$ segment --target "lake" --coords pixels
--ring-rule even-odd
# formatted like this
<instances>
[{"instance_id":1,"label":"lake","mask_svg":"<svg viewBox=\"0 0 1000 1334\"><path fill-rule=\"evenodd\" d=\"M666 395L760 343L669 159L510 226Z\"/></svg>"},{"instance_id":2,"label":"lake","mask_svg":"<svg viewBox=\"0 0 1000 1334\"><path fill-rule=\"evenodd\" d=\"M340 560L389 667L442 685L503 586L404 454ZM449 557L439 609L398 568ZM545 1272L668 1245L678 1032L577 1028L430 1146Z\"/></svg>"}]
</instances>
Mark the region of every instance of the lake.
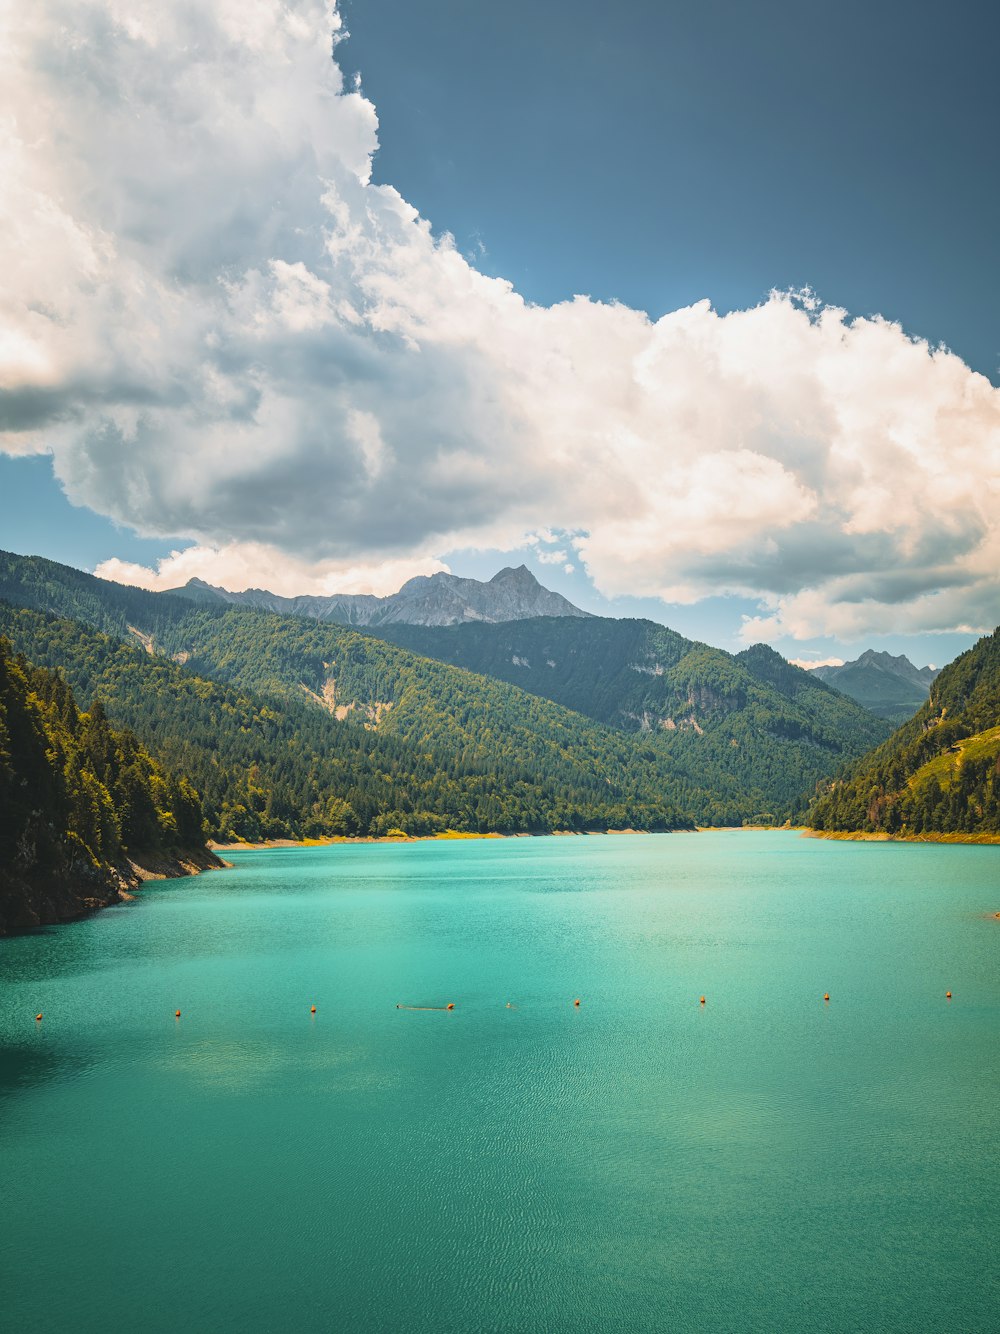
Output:
<instances>
[{"instance_id":1,"label":"lake","mask_svg":"<svg viewBox=\"0 0 1000 1334\"><path fill-rule=\"evenodd\" d=\"M352 845L232 854L234 870L150 885L136 901L72 924L0 941L0 1275L6 1331L526 1331L995 1332L1000 1324L1000 920L1000 848L825 842L786 832L721 833Z\"/></svg>"}]
</instances>

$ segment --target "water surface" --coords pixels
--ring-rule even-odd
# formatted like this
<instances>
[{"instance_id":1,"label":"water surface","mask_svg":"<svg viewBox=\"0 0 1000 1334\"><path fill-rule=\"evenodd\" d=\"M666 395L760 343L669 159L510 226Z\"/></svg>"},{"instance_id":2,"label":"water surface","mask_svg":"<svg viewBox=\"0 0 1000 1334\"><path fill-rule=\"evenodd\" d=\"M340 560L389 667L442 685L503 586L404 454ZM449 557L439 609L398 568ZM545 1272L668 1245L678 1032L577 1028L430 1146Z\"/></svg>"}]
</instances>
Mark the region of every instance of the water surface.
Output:
<instances>
[{"instance_id":1,"label":"water surface","mask_svg":"<svg viewBox=\"0 0 1000 1334\"><path fill-rule=\"evenodd\" d=\"M149 886L136 901L80 922L0 942L0 1277L6 1330L53 1331L587 1331L994 1331L998 1328L1000 984L1000 848L819 842L784 832L336 846L235 854L235 870ZM398 1003L456 1007L453 1012L396 1010Z\"/></svg>"}]
</instances>

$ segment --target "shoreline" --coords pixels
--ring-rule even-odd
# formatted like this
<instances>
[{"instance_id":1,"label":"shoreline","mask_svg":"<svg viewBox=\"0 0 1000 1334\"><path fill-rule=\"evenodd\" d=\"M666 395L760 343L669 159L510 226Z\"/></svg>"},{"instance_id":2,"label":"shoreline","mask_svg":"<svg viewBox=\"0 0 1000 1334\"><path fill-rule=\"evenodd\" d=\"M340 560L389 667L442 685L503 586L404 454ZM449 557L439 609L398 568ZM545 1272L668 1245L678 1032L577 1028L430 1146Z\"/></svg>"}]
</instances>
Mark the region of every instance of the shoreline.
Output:
<instances>
[{"instance_id":1,"label":"shoreline","mask_svg":"<svg viewBox=\"0 0 1000 1334\"><path fill-rule=\"evenodd\" d=\"M799 825L733 825L729 826L698 826L693 830L684 829L660 831L640 830L630 828L589 831L557 830L547 833L517 833L513 834L452 831L426 835L386 836L334 836L299 840L283 839L248 842L209 842L208 847L215 853L325 847L344 844L406 844L433 841L520 839L566 837L610 837L665 833L679 834L700 833L744 833L778 832L797 833L801 837L838 841L916 843L956 845L1000 846L1000 834L925 833L908 835L890 834L883 832L820 831Z\"/></svg>"},{"instance_id":2,"label":"shoreline","mask_svg":"<svg viewBox=\"0 0 1000 1334\"><path fill-rule=\"evenodd\" d=\"M333 836L300 840L286 839L267 840L252 842L218 842L210 840L208 846L216 854L228 852L322 847L345 844L405 844L429 841L486 840L564 837L602 837L664 833L689 833L695 831L681 830L650 831L628 828L594 831L555 830L548 833L521 833L507 834L496 832L487 833L450 831L426 835L384 836Z\"/></svg>"},{"instance_id":3,"label":"shoreline","mask_svg":"<svg viewBox=\"0 0 1000 1334\"><path fill-rule=\"evenodd\" d=\"M184 878L232 866L208 846L202 848L146 851L125 854L116 861L77 875L50 874L40 878L12 878L0 887L0 937L51 926L71 923L108 907L132 901L147 882Z\"/></svg>"},{"instance_id":4,"label":"shoreline","mask_svg":"<svg viewBox=\"0 0 1000 1334\"><path fill-rule=\"evenodd\" d=\"M1000 833L937 833L933 832L903 835L884 832L823 831L803 828L801 836L840 841L915 843L994 846L1000 845Z\"/></svg>"}]
</instances>

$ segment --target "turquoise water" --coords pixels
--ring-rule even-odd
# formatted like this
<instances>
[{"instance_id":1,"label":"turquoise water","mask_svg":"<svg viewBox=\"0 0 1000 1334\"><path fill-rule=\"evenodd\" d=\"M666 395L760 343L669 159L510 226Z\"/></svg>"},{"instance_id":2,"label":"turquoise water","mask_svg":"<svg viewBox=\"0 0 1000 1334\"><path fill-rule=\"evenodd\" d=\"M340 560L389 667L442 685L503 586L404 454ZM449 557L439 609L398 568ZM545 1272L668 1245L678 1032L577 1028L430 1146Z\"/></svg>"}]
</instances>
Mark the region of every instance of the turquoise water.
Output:
<instances>
[{"instance_id":1,"label":"turquoise water","mask_svg":"<svg viewBox=\"0 0 1000 1334\"><path fill-rule=\"evenodd\" d=\"M235 870L148 887L137 901L77 923L0 942L0 1287L5 1331L606 1331L995 1331L1000 1326L997 1260L1000 1210L1000 848L824 843L784 832L364 845L237 854ZM438 1006L453 1002L454 1012L396 1010L397 1003Z\"/></svg>"}]
</instances>

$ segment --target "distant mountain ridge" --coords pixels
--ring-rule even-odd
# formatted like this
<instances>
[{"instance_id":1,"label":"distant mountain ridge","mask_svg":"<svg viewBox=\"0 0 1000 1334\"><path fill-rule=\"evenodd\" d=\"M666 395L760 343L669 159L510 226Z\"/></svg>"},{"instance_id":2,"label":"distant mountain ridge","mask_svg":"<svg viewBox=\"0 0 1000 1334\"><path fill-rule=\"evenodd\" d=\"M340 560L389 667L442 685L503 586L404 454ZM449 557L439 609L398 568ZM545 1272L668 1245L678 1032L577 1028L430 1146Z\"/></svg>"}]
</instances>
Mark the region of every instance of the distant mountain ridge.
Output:
<instances>
[{"instance_id":1,"label":"distant mountain ridge","mask_svg":"<svg viewBox=\"0 0 1000 1334\"><path fill-rule=\"evenodd\" d=\"M587 618L591 614L574 606L563 596L543 587L524 565L502 569L487 582L443 572L411 578L396 593L383 597L367 594L304 595L287 598L259 588L235 593L195 578L168 593L205 605L236 605L357 627L403 624L445 626L471 622L499 623L543 616Z\"/></svg>"},{"instance_id":2,"label":"distant mountain ridge","mask_svg":"<svg viewBox=\"0 0 1000 1334\"><path fill-rule=\"evenodd\" d=\"M918 668L904 655L894 656L886 652L867 650L855 660L839 666L823 665L811 669L811 674L850 696L874 713L890 721L900 723L911 717L927 700L931 685L939 673L939 669L928 667Z\"/></svg>"}]
</instances>

